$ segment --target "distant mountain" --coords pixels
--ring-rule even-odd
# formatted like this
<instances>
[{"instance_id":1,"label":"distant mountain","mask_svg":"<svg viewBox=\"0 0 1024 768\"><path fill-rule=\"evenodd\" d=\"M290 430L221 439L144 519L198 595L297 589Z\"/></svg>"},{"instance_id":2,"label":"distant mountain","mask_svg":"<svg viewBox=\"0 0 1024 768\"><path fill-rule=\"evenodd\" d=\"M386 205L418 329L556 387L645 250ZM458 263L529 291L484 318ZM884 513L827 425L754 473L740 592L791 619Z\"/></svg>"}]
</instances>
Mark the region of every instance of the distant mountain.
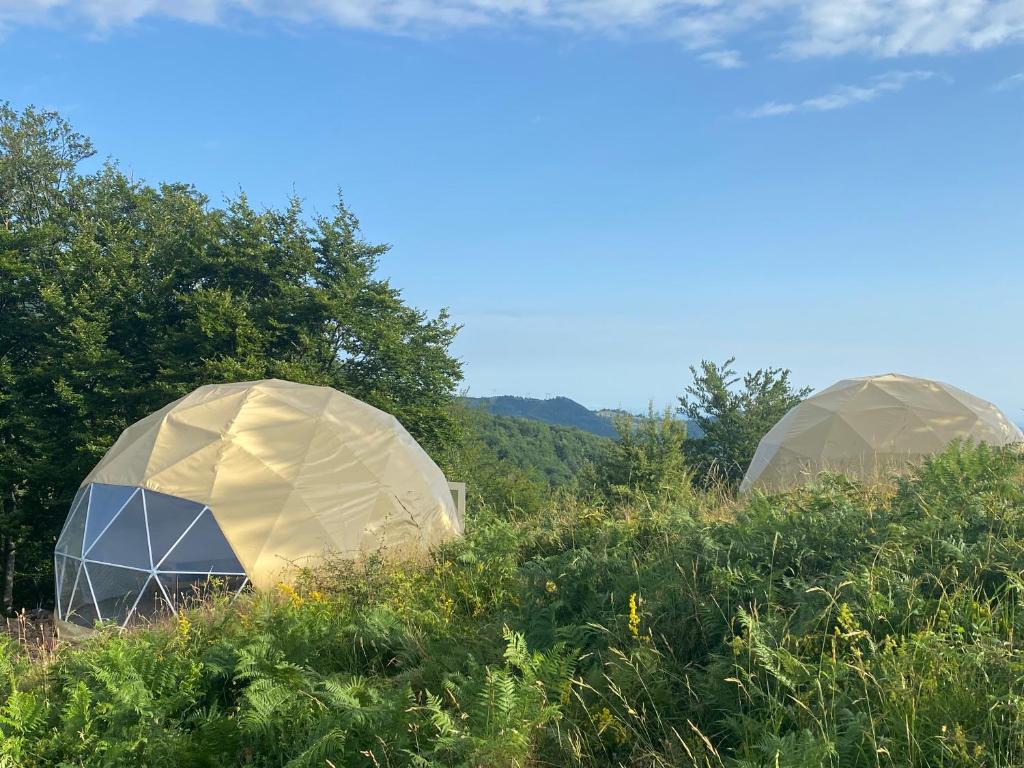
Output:
<instances>
[{"instance_id":1,"label":"distant mountain","mask_svg":"<svg viewBox=\"0 0 1024 768\"><path fill-rule=\"evenodd\" d=\"M621 409L602 409L593 411L569 398L561 397L542 399L513 396L497 396L488 398L478 398L468 397L462 399L470 406L480 408L494 415L539 421L550 425L574 427L604 437L617 438L618 434L615 429L613 421L618 415L635 415ZM687 421L688 434L692 437L699 437L702 433L695 423Z\"/></svg>"},{"instance_id":2,"label":"distant mountain","mask_svg":"<svg viewBox=\"0 0 1024 768\"><path fill-rule=\"evenodd\" d=\"M480 408L494 415L526 419L538 421L551 425L572 427L604 437L616 438L617 434L611 420L566 397L557 397L549 399L541 399L511 396L499 396L487 398L463 398L469 406Z\"/></svg>"}]
</instances>

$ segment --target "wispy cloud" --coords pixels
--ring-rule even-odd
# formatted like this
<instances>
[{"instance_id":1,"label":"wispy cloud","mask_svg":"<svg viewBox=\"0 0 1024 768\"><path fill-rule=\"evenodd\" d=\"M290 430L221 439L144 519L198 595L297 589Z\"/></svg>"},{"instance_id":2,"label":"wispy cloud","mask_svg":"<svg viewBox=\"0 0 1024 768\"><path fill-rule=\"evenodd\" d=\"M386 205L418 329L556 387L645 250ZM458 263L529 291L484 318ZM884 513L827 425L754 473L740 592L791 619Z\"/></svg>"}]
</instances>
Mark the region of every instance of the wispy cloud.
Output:
<instances>
[{"instance_id":1,"label":"wispy cloud","mask_svg":"<svg viewBox=\"0 0 1024 768\"><path fill-rule=\"evenodd\" d=\"M730 49L724 50L713 50L707 51L699 55L699 59L706 62L723 69L735 69L742 68L744 64L742 56L739 51Z\"/></svg>"},{"instance_id":2,"label":"wispy cloud","mask_svg":"<svg viewBox=\"0 0 1024 768\"><path fill-rule=\"evenodd\" d=\"M992 86L992 90L997 91L1008 91L1024 87L1024 72L1009 75Z\"/></svg>"},{"instance_id":3,"label":"wispy cloud","mask_svg":"<svg viewBox=\"0 0 1024 768\"><path fill-rule=\"evenodd\" d=\"M889 72L874 78L865 85L840 85L823 95L792 102L771 101L744 113L745 117L760 118L779 116L801 112L822 112L838 110L873 101L884 94L899 92L912 83L928 80L934 77L935 73L928 71L917 70Z\"/></svg>"},{"instance_id":4,"label":"wispy cloud","mask_svg":"<svg viewBox=\"0 0 1024 768\"><path fill-rule=\"evenodd\" d=\"M401 33L519 24L564 27L584 33L613 34L632 32L675 38L709 62L731 68L742 63L740 39L756 37L778 41L767 53L800 58L858 53L881 58L915 54L936 54L981 49L1024 39L1024 0L0 0L0 28L36 23L86 24L96 30L110 30L149 18L164 17L196 23L229 25L247 18L274 19L292 24L326 24ZM761 30L771 31L767 36L746 35Z\"/></svg>"}]
</instances>

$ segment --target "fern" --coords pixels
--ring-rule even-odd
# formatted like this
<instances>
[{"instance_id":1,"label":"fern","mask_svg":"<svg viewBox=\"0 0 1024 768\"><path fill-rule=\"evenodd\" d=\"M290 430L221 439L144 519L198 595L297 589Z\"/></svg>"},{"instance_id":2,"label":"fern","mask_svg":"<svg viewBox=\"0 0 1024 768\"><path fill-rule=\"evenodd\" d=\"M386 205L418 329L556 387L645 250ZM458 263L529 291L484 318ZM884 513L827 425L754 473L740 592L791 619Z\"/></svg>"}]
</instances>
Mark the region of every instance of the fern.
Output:
<instances>
[{"instance_id":1,"label":"fern","mask_svg":"<svg viewBox=\"0 0 1024 768\"><path fill-rule=\"evenodd\" d=\"M188 629L162 625L99 637L37 660L0 638L0 766L150 766L154 768L325 766L512 768L517 766L761 768L1024 765L1021 634L1024 630L1024 459L1010 452L957 444L892 487L866 488L834 476L788 494L722 501L720 496L643 491L614 502L562 495L514 517L478 507L465 539L448 543L428 563L342 562L305 574L290 593L264 592L201 608L189 616Z\"/></svg>"}]
</instances>

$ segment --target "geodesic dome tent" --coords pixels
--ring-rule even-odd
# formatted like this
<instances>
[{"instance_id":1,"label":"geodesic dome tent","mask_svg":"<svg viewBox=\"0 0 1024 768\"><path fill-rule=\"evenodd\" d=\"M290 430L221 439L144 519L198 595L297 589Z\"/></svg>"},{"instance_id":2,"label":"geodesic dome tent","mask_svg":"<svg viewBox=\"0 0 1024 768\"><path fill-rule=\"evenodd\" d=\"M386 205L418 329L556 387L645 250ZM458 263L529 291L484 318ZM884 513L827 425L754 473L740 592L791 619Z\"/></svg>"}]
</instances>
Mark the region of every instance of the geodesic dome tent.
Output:
<instances>
[{"instance_id":1,"label":"geodesic dome tent","mask_svg":"<svg viewBox=\"0 0 1024 768\"><path fill-rule=\"evenodd\" d=\"M127 428L80 486L55 550L58 618L89 624L100 618L126 625L134 616L149 616L210 587L238 591L249 583L263 588L288 577L295 567L315 565L326 557L384 550L401 555L420 553L462 532L462 521L443 473L394 417L335 390L275 380L204 386Z\"/></svg>"},{"instance_id":2,"label":"geodesic dome tent","mask_svg":"<svg viewBox=\"0 0 1024 768\"><path fill-rule=\"evenodd\" d=\"M741 493L757 488L772 491L783 490L803 484L825 469L863 480L877 479L942 450L957 438L997 446L1024 442L1024 434L996 406L946 383L889 373L885 375L842 380L796 405L762 438L741 485Z\"/></svg>"}]
</instances>

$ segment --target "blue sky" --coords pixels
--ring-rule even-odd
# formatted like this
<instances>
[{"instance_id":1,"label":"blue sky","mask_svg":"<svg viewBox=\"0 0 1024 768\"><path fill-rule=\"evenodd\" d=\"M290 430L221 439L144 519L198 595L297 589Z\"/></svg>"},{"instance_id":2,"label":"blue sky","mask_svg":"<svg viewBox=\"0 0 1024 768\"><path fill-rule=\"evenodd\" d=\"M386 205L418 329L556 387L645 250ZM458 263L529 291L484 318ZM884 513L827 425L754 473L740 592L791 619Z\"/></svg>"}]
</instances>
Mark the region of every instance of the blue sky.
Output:
<instances>
[{"instance_id":1,"label":"blue sky","mask_svg":"<svg viewBox=\"0 0 1024 768\"><path fill-rule=\"evenodd\" d=\"M456 343L470 394L565 394L593 407L667 405L688 383L691 362L737 355L739 367L786 366L798 382L821 388L844 376L894 371L943 379L997 402L1017 421L1024 421L1020 296L1024 269L1024 3L975 0L573 0L95 0L0 0L0 98L57 109L139 179L190 181L217 202L243 188L258 205L280 205L294 191L313 209L328 210L339 187L371 239L394 244L381 268L414 304L431 311L446 305L465 327Z\"/></svg>"}]
</instances>

